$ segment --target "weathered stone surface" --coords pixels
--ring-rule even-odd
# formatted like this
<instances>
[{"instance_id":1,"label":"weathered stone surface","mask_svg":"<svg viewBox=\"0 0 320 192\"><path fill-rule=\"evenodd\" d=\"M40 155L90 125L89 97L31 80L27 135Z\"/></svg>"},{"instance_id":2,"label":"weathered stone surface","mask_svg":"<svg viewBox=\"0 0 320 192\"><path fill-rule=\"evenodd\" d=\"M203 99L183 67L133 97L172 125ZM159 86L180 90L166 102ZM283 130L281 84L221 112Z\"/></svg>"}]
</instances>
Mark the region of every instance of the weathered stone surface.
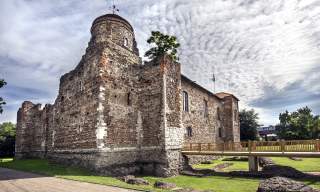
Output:
<instances>
[{"instance_id":1,"label":"weathered stone surface","mask_svg":"<svg viewBox=\"0 0 320 192\"><path fill-rule=\"evenodd\" d=\"M126 182L130 179L134 179L136 177L133 175L128 175L124 176L118 177L119 180Z\"/></svg>"},{"instance_id":2,"label":"weathered stone surface","mask_svg":"<svg viewBox=\"0 0 320 192\"><path fill-rule=\"evenodd\" d=\"M179 174L180 170L188 167L186 159L182 157L181 152L182 144L190 142L200 142L217 143L228 141L239 141L238 111L237 100L233 97L218 97L181 75L181 65L165 56L149 62L142 63L136 43L133 29L129 22L117 15L107 14L96 19L93 23L91 29L91 38L85 53L76 68L60 77L59 93L54 103L41 108L41 104L34 104L28 101L24 102L18 112L17 121L16 158L36 157L47 158L55 162L84 167L97 172L108 175L149 174L161 176L171 176ZM182 112L182 101L181 94L183 90L189 92L190 106L190 113ZM208 115L204 117L203 106L204 100L208 101ZM194 131L191 137L186 136L186 129L190 125ZM217 134L220 127L224 130L222 136ZM218 118L217 109L221 109L221 118Z\"/></svg>"},{"instance_id":3,"label":"weathered stone surface","mask_svg":"<svg viewBox=\"0 0 320 192\"><path fill-rule=\"evenodd\" d=\"M219 156L207 155L187 155L188 160L189 164L193 165L194 164L199 164L205 162L211 163L212 160L215 160L220 158Z\"/></svg>"},{"instance_id":4,"label":"weathered stone surface","mask_svg":"<svg viewBox=\"0 0 320 192\"><path fill-rule=\"evenodd\" d=\"M144 178L128 178L126 182L126 183L130 184L141 185L149 185L149 182L148 181L143 179Z\"/></svg>"},{"instance_id":5,"label":"weathered stone surface","mask_svg":"<svg viewBox=\"0 0 320 192\"><path fill-rule=\"evenodd\" d=\"M155 188L168 189L176 188L176 184L172 183L165 182L161 181L156 181L154 184L154 186Z\"/></svg>"},{"instance_id":6,"label":"weathered stone surface","mask_svg":"<svg viewBox=\"0 0 320 192\"><path fill-rule=\"evenodd\" d=\"M261 182L258 187L257 192L319 192L319 190L314 189L308 186L301 182L295 181L287 178L281 177L272 177L274 178L267 179Z\"/></svg>"},{"instance_id":7,"label":"weathered stone surface","mask_svg":"<svg viewBox=\"0 0 320 192\"><path fill-rule=\"evenodd\" d=\"M189 100L189 111L182 111L182 117L183 127L188 128L189 126L192 130L192 136L187 136L187 130L184 132L186 133L185 140L185 144L188 145L188 143L216 143L212 146L208 146L212 148L210 149L222 150L223 145L219 144L227 141L240 142L240 138L239 136L240 130L239 126L238 109L237 100L232 97L226 97L222 99L213 94L209 91L203 88L195 83L191 80L184 76L182 76L181 82L182 90L188 94ZM207 105L207 112L205 109L205 105ZM221 133L219 135L219 129L221 129ZM207 145L203 147L206 149Z\"/></svg>"},{"instance_id":8,"label":"weathered stone surface","mask_svg":"<svg viewBox=\"0 0 320 192\"><path fill-rule=\"evenodd\" d=\"M274 165L274 163L272 159L267 157L259 157L258 161L259 159L259 165L260 167L264 167L270 165Z\"/></svg>"}]
</instances>

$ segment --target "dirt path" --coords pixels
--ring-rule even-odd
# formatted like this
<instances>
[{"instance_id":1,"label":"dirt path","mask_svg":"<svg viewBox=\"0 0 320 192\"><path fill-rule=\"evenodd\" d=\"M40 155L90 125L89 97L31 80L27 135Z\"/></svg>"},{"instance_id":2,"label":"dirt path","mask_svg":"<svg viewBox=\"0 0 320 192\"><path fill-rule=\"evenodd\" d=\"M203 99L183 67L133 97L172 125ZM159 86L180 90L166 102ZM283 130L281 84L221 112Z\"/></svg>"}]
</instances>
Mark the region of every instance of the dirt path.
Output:
<instances>
[{"instance_id":1,"label":"dirt path","mask_svg":"<svg viewBox=\"0 0 320 192\"><path fill-rule=\"evenodd\" d=\"M0 168L0 192L90 192L133 192L133 190L130 190L113 187L94 184L82 182L68 180L51 177L44 176L31 173L23 172L4 168Z\"/></svg>"}]
</instances>

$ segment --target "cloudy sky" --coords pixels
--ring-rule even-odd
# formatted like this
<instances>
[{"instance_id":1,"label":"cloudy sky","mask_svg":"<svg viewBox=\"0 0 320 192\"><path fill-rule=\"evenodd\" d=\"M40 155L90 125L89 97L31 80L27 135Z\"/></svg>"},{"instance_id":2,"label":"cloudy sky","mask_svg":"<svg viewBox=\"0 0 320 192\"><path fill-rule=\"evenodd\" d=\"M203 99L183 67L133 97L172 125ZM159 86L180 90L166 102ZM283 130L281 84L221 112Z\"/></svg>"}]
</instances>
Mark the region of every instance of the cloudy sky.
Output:
<instances>
[{"instance_id":1,"label":"cloudy sky","mask_svg":"<svg viewBox=\"0 0 320 192\"><path fill-rule=\"evenodd\" d=\"M183 73L208 89L213 90L213 84L210 80L213 71L216 75L216 91L232 92L241 100L240 108L255 108L260 113L260 122L266 125L278 123L278 114L287 109L291 111L303 106L310 106L316 114L320 114L320 0L314 0L168 0L116 0L121 15L129 21L135 29L141 56L148 48L146 41L152 30L157 30L177 36L181 44L180 57ZM9 83L6 87L0 90L0 94L7 102L4 113L0 115L0 122L7 121L16 121L16 111L24 100L28 100L38 103L52 103L57 95L59 77L75 67L83 54L89 40L91 23L98 16L110 12L111 0L1 0L0 5L0 78L4 78Z\"/></svg>"}]
</instances>

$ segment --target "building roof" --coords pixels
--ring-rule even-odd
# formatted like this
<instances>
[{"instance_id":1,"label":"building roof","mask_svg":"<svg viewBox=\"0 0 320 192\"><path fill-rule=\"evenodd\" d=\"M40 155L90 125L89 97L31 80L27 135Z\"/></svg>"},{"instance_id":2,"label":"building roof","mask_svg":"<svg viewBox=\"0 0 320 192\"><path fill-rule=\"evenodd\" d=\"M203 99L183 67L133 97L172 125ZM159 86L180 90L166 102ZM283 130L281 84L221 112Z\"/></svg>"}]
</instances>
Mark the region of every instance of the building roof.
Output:
<instances>
[{"instance_id":1,"label":"building roof","mask_svg":"<svg viewBox=\"0 0 320 192\"><path fill-rule=\"evenodd\" d=\"M194 81L185 76L186 75L181 74L181 79L186 81L197 87L202 90L206 92L210 95L214 96L215 97L219 100L222 100L213 93L207 89L198 84Z\"/></svg>"},{"instance_id":2,"label":"building roof","mask_svg":"<svg viewBox=\"0 0 320 192\"><path fill-rule=\"evenodd\" d=\"M214 94L221 99L223 99L230 96L235 98L235 99L239 101L239 99L235 96L232 94L224 92L221 92Z\"/></svg>"},{"instance_id":3,"label":"building roof","mask_svg":"<svg viewBox=\"0 0 320 192\"><path fill-rule=\"evenodd\" d=\"M186 81L199 88L204 91L220 100L222 100L227 97L231 96L235 98L235 99L239 101L239 99L232 94L224 92L217 93L215 94L210 91L207 89L198 84L194 81L185 76L186 75L181 74L181 79Z\"/></svg>"},{"instance_id":4,"label":"building roof","mask_svg":"<svg viewBox=\"0 0 320 192\"><path fill-rule=\"evenodd\" d=\"M100 16L96 18L93 22L93 24L94 24L99 21L102 20L115 20L120 22L126 25L127 26L133 31L133 27L131 25L127 20L120 16L115 14L107 14Z\"/></svg>"}]
</instances>

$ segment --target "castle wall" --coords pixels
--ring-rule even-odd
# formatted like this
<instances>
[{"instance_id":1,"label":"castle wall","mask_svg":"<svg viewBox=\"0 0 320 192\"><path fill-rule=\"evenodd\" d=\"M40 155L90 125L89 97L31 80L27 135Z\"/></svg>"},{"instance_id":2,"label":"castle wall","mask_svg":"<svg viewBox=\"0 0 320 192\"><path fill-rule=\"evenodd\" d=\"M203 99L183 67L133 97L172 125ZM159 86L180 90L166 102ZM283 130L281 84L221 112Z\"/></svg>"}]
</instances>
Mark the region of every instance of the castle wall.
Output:
<instances>
[{"instance_id":1,"label":"castle wall","mask_svg":"<svg viewBox=\"0 0 320 192\"><path fill-rule=\"evenodd\" d=\"M97 80L99 56L95 53L91 55L88 54L84 56L77 68L61 77L60 81L59 94L54 105L54 109L52 127L51 140L50 144L53 151L59 151L79 149L95 149L97 144L96 131L96 121L98 103L97 102L99 86L98 85ZM99 53L98 49L96 53Z\"/></svg>"},{"instance_id":2,"label":"castle wall","mask_svg":"<svg viewBox=\"0 0 320 192\"><path fill-rule=\"evenodd\" d=\"M181 78L180 64L173 61L167 56L142 64L138 52L131 25L116 15L104 15L95 20L91 29L92 36L85 54L75 69L62 76L60 80L59 93L53 105L46 105L42 110L40 104L36 105L30 102L24 102L18 112L16 153L18 157L45 157L53 161L68 165L81 166L100 173L110 175L118 175L142 173L163 176L177 175L181 167L183 159L181 155L181 150L183 143L214 142L222 142L226 135L220 138L216 135L219 127L229 126L228 131L237 130L236 125L231 121L218 120L217 108L221 109L221 117L224 113L224 106L221 100L185 78ZM187 91L189 95L189 113L182 112L181 90ZM237 104L235 100L231 100L230 108L226 108L227 118L232 118L233 112ZM186 137L186 127L192 127L193 133L192 137ZM206 117L203 110L204 99L208 104L208 114ZM231 139L237 135L229 134Z\"/></svg>"},{"instance_id":3,"label":"castle wall","mask_svg":"<svg viewBox=\"0 0 320 192\"><path fill-rule=\"evenodd\" d=\"M46 141L47 133L47 126L48 128L47 117L51 112L51 106L47 104L43 110L40 104L34 104L30 102L24 102L19 110L17 115L18 117L16 135L17 133L16 152L16 157L19 158L24 156L31 157L38 157L43 158L47 150L47 145Z\"/></svg>"},{"instance_id":4,"label":"castle wall","mask_svg":"<svg viewBox=\"0 0 320 192\"><path fill-rule=\"evenodd\" d=\"M224 116L225 138L226 141L239 142L240 142L240 128L239 117L238 110L239 112L238 105L238 101L234 98L231 96L227 97L226 97L223 99L225 104L224 105Z\"/></svg>"},{"instance_id":5,"label":"castle wall","mask_svg":"<svg viewBox=\"0 0 320 192\"><path fill-rule=\"evenodd\" d=\"M181 85L182 83L182 91L188 92L189 104L189 112L182 111L183 126L185 130L185 144L192 143L217 143L222 142L222 138L219 137L218 130L220 127L223 128L222 115L223 117L223 106L221 100L220 100L202 88L196 86L186 78L182 78ZM187 136L187 129L189 126L192 130L192 136ZM205 100L207 103L207 108L208 112L205 115ZM219 121L219 115L222 117ZM181 95L181 99L183 99L182 94ZM220 113L218 115L218 110Z\"/></svg>"}]
</instances>

